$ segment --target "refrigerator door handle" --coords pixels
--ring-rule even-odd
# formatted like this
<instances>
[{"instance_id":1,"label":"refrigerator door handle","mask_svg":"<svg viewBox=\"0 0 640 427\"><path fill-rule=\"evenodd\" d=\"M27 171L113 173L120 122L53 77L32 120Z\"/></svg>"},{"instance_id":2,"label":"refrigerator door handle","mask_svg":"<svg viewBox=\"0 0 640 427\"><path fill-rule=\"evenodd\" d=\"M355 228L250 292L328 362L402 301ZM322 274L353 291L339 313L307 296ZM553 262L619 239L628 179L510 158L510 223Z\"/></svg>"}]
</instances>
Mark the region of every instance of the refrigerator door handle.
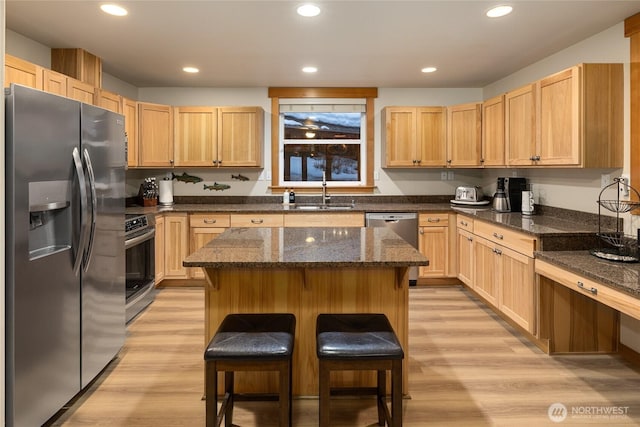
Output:
<instances>
[{"instance_id":1,"label":"refrigerator door handle","mask_svg":"<svg viewBox=\"0 0 640 427\"><path fill-rule=\"evenodd\" d=\"M73 266L73 271L76 276L78 275L80 270L87 239L87 225L86 221L87 213L87 197L85 176L84 174L82 162L78 148L76 146L73 150L72 155L79 186L80 198L80 227L81 231L79 241L75 253L75 260Z\"/></svg>"},{"instance_id":2,"label":"refrigerator door handle","mask_svg":"<svg viewBox=\"0 0 640 427\"><path fill-rule=\"evenodd\" d=\"M89 238L87 244L87 248L84 261L84 272L88 270L91 260L94 246L97 210L97 197L95 185L95 176L90 156L88 150L85 148L83 152L83 156L85 161L88 176L91 204L91 208L90 212L91 218Z\"/></svg>"}]
</instances>

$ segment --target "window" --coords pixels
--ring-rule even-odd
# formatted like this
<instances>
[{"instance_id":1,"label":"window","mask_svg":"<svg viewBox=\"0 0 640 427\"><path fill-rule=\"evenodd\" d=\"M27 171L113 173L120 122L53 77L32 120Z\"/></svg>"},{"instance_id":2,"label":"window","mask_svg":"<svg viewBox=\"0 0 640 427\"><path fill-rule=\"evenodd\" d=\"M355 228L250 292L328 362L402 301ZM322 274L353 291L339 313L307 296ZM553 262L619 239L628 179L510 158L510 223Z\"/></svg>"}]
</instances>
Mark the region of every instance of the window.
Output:
<instances>
[{"instance_id":1,"label":"window","mask_svg":"<svg viewBox=\"0 0 640 427\"><path fill-rule=\"evenodd\" d=\"M317 110L335 110L334 106L326 106L312 105L314 111L290 111L309 109L299 106L281 105L280 121L281 127L280 150L283 154L283 160L280 164L281 169L282 185L304 186L308 183L322 181L324 174L327 182L341 182L357 185L363 185L361 170L366 163L366 154L364 150L366 146L366 116L364 112L325 112ZM359 106L348 106L342 110L353 109L364 109Z\"/></svg>"},{"instance_id":2,"label":"window","mask_svg":"<svg viewBox=\"0 0 640 427\"><path fill-rule=\"evenodd\" d=\"M287 188L303 189L308 188L318 189L324 173L329 188L345 188L352 192L372 192L373 172L373 97L377 95L377 90L369 88L318 88L269 88L269 95L272 99L272 130L277 128L277 132L272 132L272 189Z\"/></svg>"}]
</instances>

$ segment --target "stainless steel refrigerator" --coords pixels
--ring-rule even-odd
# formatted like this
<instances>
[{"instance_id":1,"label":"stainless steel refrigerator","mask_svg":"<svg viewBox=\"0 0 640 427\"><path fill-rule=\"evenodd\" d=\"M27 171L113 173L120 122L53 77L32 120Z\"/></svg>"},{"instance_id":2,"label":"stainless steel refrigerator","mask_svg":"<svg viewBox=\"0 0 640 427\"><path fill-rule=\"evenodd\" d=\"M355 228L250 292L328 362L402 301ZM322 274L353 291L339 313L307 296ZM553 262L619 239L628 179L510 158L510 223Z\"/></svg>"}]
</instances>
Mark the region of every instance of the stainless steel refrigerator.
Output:
<instances>
[{"instance_id":1,"label":"stainless steel refrigerator","mask_svg":"<svg viewBox=\"0 0 640 427\"><path fill-rule=\"evenodd\" d=\"M5 92L6 209L6 417L8 426L29 427L42 425L93 379L112 360L124 343L125 331L124 169L125 161L124 117L100 108L55 95L13 84Z\"/></svg>"}]
</instances>

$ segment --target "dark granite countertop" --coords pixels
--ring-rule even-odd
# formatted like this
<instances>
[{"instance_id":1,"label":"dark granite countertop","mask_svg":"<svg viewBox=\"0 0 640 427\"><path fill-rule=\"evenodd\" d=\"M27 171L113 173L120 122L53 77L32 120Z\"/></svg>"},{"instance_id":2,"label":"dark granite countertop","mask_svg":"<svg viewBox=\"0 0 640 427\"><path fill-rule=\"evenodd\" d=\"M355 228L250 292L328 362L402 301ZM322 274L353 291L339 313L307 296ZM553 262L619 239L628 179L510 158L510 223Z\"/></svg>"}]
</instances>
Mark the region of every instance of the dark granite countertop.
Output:
<instances>
[{"instance_id":1,"label":"dark granite countertop","mask_svg":"<svg viewBox=\"0 0 640 427\"><path fill-rule=\"evenodd\" d=\"M610 261L595 257L587 251L543 251L535 253L535 258L545 261L571 272L595 281L609 287L629 294L640 299L640 263L625 263Z\"/></svg>"},{"instance_id":2,"label":"dark granite countertop","mask_svg":"<svg viewBox=\"0 0 640 427\"><path fill-rule=\"evenodd\" d=\"M398 267L428 265L428 259L395 233L387 228L346 227L340 228L297 228L230 228L185 259L182 264L187 267L233 268L281 268L346 267Z\"/></svg>"}]
</instances>

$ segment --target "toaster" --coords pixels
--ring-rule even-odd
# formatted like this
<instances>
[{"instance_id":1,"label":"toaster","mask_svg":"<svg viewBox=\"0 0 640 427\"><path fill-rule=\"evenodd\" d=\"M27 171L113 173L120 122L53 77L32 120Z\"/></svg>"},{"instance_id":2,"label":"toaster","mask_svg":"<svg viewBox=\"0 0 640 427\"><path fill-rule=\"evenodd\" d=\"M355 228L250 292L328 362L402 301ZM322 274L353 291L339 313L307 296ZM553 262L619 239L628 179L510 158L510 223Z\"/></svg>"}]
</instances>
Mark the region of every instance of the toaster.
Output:
<instances>
[{"instance_id":1,"label":"toaster","mask_svg":"<svg viewBox=\"0 0 640 427\"><path fill-rule=\"evenodd\" d=\"M483 198L483 194L481 188L479 187L460 186L456 188L455 195L455 201L470 202L480 202Z\"/></svg>"}]
</instances>

